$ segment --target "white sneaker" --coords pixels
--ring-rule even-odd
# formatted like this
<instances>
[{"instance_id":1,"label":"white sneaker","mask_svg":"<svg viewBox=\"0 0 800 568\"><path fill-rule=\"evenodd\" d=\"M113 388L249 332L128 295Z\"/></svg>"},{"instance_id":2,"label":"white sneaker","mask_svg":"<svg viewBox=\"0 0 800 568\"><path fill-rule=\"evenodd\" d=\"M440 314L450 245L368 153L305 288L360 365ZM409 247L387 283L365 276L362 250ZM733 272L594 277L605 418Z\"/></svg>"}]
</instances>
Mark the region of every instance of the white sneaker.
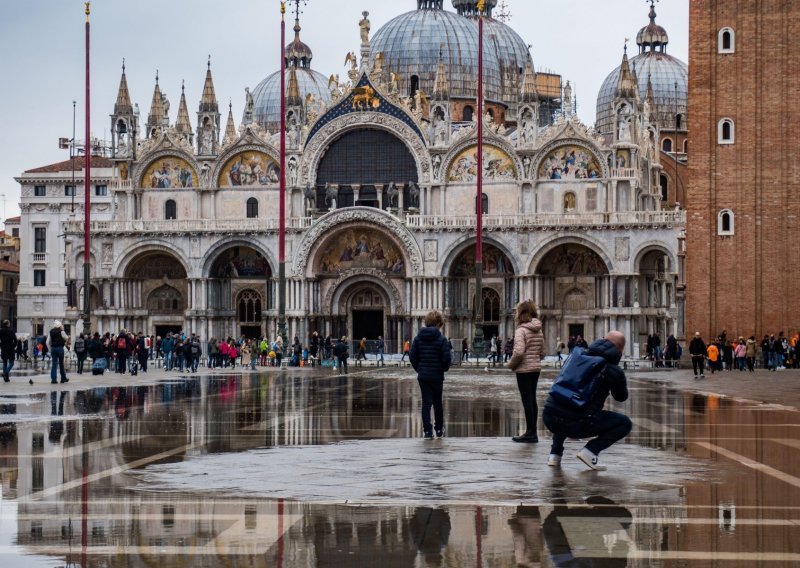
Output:
<instances>
[{"instance_id":1,"label":"white sneaker","mask_svg":"<svg viewBox=\"0 0 800 568\"><path fill-rule=\"evenodd\" d=\"M561 463L562 456L560 455L554 454L550 454L548 457L547 465L553 467L559 467Z\"/></svg>"},{"instance_id":2,"label":"white sneaker","mask_svg":"<svg viewBox=\"0 0 800 568\"><path fill-rule=\"evenodd\" d=\"M599 463L598 456L593 453L585 447L578 452L576 457L580 460L586 465L590 468L597 471L605 471L607 468Z\"/></svg>"}]
</instances>

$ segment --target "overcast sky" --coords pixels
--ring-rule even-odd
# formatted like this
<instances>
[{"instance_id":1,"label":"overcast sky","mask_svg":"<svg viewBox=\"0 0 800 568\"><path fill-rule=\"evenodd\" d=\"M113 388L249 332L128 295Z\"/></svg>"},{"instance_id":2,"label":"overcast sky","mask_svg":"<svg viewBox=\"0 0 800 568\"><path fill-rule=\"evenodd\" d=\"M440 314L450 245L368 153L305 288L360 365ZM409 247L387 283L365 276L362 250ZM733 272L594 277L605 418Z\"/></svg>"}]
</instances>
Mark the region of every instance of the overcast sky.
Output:
<instances>
[{"instance_id":1,"label":"overcast sky","mask_svg":"<svg viewBox=\"0 0 800 568\"><path fill-rule=\"evenodd\" d=\"M245 87L252 88L279 67L279 0L96 0L92 2L91 30L92 44L92 132L95 137L107 137L124 57L126 62L128 82L133 102L139 104L143 122L148 114L157 69L162 90L170 97L172 123L176 118L181 85L184 80L190 116L195 121L209 54L218 98L226 119L228 102L232 100L237 126L243 112ZM58 150L57 139L72 134L72 100L77 101L77 139L84 138L84 2L79 0L5 0L0 23L0 69L4 132L0 139L0 198L5 218L18 215L19 187L13 178L25 170L68 159L68 150ZM594 125L596 95L605 77L620 63L625 38L630 38L629 54L636 54L635 38L639 29L648 23L649 2L645 0L574 0L568 3L539 0L505 0L511 15L510 24L530 46L536 70L557 72L574 84L579 116L586 124ZM335 72L345 77L344 58L347 51L358 51L361 11L369 10L373 34L392 18L417 7L417 0L311 0L301 9L302 39L314 50L313 68L327 76ZM686 62L688 58L688 0L663 0L656 6L658 23L666 28L671 39L667 52ZM293 15L288 15L287 40L291 40ZM445 8L452 11L451 0L445 0Z\"/></svg>"}]
</instances>

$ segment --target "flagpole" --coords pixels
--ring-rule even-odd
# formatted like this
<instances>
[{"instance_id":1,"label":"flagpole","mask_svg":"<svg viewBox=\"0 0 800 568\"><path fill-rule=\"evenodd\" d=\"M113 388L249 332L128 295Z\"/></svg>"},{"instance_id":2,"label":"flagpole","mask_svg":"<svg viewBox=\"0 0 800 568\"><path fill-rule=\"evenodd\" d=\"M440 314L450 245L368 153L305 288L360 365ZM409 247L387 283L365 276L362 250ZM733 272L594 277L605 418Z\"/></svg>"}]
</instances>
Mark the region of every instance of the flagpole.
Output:
<instances>
[{"instance_id":1,"label":"flagpole","mask_svg":"<svg viewBox=\"0 0 800 568\"><path fill-rule=\"evenodd\" d=\"M85 103L85 139L84 143L85 163L84 198L84 262L83 271L84 275L83 322L83 332L89 335L91 330L90 311L90 238L91 204L90 195L91 177L91 157L90 118L90 2L86 1L85 6L86 21L85 26L85 41L86 61L85 78L86 82Z\"/></svg>"},{"instance_id":2,"label":"flagpole","mask_svg":"<svg viewBox=\"0 0 800 568\"><path fill-rule=\"evenodd\" d=\"M285 253L285 203L286 181L285 167L286 159L286 112L285 73L286 69L285 48L285 1L281 1L281 31L280 38L281 42L280 85L280 179L279 188L280 192L279 201L279 286L278 294L279 298L278 335L283 339L284 349L288 346L286 323L286 300L285 296L286 288Z\"/></svg>"},{"instance_id":3,"label":"flagpole","mask_svg":"<svg viewBox=\"0 0 800 568\"><path fill-rule=\"evenodd\" d=\"M483 350L484 342L482 303L482 279L483 275L482 258L482 225L483 213L482 208L483 198L483 81L483 12L486 0L479 0L477 4L478 14L478 70L477 93L477 171L476 218L477 231L476 236L475 271L476 279L474 307L475 305L475 327L473 345L473 351L480 354Z\"/></svg>"}]
</instances>

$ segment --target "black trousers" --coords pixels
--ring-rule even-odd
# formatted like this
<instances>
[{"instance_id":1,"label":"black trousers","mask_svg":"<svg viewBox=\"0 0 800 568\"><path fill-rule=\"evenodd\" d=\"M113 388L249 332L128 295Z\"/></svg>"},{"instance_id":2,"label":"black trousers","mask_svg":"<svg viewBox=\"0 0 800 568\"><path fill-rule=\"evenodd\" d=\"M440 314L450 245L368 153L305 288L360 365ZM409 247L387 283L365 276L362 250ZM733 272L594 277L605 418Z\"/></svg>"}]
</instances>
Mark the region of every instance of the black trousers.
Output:
<instances>
[{"instance_id":1,"label":"black trousers","mask_svg":"<svg viewBox=\"0 0 800 568\"><path fill-rule=\"evenodd\" d=\"M431 407L433 406L435 430L441 430L444 428L443 405L442 397L443 393L443 381L417 379L421 389L422 401L422 413L423 429L426 434L433 432L430 416Z\"/></svg>"},{"instance_id":2,"label":"black trousers","mask_svg":"<svg viewBox=\"0 0 800 568\"><path fill-rule=\"evenodd\" d=\"M692 356L693 371L695 376L699 374L704 374L704 358L701 356Z\"/></svg>"},{"instance_id":3,"label":"black trousers","mask_svg":"<svg viewBox=\"0 0 800 568\"><path fill-rule=\"evenodd\" d=\"M526 434L537 435L538 406L536 399L536 394L540 371L534 371L536 372L516 373L517 384L523 406L526 422Z\"/></svg>"}]
</instances>

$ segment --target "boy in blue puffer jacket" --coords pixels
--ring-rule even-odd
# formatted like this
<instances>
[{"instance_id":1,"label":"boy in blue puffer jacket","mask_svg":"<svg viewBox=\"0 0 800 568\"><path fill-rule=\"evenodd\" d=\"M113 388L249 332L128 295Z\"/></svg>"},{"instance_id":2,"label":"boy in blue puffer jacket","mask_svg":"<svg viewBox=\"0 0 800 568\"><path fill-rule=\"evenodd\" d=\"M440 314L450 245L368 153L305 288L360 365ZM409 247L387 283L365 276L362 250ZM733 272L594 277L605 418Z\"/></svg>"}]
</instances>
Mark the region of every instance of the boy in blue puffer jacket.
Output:
<instances>
[{"instance_id":1,"label":"boy in blue puffer jacket","mask_svg":"<svg viewBox=\"0 0 800 568\"><path fill-rule=\"evenodd\" d=\"M422 396L422 415L424 435L424 440L431 440L435 430L436 437L440 438L444 436L444 424L442 394L443 390L444 373L449 370L451 363L451 344L441 332L444 323L441 313L435 310L428 313L425 318L423 327L414 339L410 351L409 358L412 366L417 373ZM433 406L435 423L432 428L430 417L431 406Z\"/></svg>"},{"instance_id":2,"label":"boy in blue puffer jacket","mask_svg":"<svg viewBox=\"0 0 800 568\"><path fill-rule=\"evenodd\" d=\"M607 468L598 462L598 454L626 436L632 428L631 420L623 414L602 410L609 393L620 403L628 399L626 377L619 365L625 345L625 337L620 331L612 331L603 339L594 341L587 349L587 355L602 357L606 361L603 378L592 398L585 407L579 410L560 402L550 394L546 400L543 413L543 422L553 434L551 452L548 461L549 466L559 466L564 449L565 438L593 438L578 452L577 457L591 469L601 471Z\"/></svg>"}]
</instances>

